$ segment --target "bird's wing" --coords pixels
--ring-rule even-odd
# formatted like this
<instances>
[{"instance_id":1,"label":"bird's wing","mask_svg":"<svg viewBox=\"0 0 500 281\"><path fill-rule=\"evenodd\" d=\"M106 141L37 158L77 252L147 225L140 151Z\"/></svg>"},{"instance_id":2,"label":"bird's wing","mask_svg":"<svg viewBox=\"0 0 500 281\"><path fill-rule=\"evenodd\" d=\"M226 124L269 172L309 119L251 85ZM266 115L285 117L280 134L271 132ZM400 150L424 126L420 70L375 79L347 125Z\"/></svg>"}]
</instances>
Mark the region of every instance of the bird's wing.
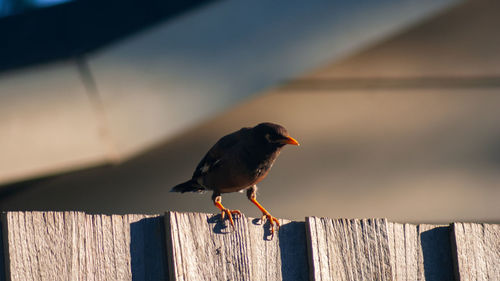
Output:
<instances>
[{"instance_id":1,"label":"bird's wing","mask_svg":"<svg viewBox=\"0 0 500 281\"><path fill-rule=\"evenodd\" d=\"M249 128L242 128L240 130L222 137L207 153L197 166L193 175L193 179L201 176L209 171L214 167L219 164L221 160L225 154L230 152L232 147L238 144L245 136Z\"/></svg>"}]
</instances>

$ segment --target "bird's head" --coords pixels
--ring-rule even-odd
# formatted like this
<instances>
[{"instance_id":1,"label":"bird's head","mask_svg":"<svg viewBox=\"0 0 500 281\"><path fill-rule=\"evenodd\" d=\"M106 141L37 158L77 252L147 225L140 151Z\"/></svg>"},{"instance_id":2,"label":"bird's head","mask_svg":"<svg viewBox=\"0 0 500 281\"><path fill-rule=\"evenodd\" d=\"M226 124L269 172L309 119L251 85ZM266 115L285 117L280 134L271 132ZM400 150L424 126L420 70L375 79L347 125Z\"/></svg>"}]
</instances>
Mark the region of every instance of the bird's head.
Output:
<instances>
[{"instance_id":1,"label":"bird's head","mask_svg":"<svg viewBox=\"0 0 500 281\"><path fill-rule=\"evenodd\" d=\"M269 145L277 147L281 147L287 144L296 145L300 145L298 141L291 137L283 126L277 124L271 123L261 123L254 127L255 135L258 141L265 143Z\"/></svg>"}]
</instances>

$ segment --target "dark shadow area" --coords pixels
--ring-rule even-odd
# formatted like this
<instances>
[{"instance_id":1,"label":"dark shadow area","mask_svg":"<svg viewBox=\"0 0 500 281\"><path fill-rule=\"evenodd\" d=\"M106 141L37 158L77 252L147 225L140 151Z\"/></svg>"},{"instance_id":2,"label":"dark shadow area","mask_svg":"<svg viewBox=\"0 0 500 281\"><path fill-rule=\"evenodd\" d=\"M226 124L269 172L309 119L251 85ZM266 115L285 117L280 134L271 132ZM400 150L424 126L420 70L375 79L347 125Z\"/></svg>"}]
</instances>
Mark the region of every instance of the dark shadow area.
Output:
<instances>
[{"instance_id":1,"label":"dark shadow area","mask_svg":"<svg viewBox=\"0 0 500 281\"><path fill-rule=\"evenodd\" d=\"M0 18L0 34L2 34L2 45L0 55L0 71L29 65L78 56L101 47L161 21L170 19L211 1L205 0L165 1L157 0L81 0L40 9L29 10L20 14Z\"/></svg>"},{"instance_id":2,"label":"dark shadow area","mask_svg":"<svg viewBox=\"0 0 500 281\"><path fill-rule=\"evenodd\" d=\"M422 246L425 280L432 281L439 281L454 280L450 241L450 227L437 227L433 229L423 232L420 237Z\"/></svg>"},{"instance_id":3,"label":"dark shadow area","mask_svg":"<svg viewBox=\"0 0 500 281\"><path fill-rule=\"evenodd\" d=\"M282 225L278 232L279 238L279 244L281 255L281 263L282 281L292 281L309 280L309 267L307 250L306 237L305 222L292 222Z\"/></svg>"},{"instance_id":4,"label":"dark shadow area","mask_svg":"<svg viewBox=\"0 0 500 281\"><path fill-rule=\"evenodd\" d=\"M256 225L261 225L262 223L261 219L259 218L254 218L252 221L253 224Z\"/></svg>"},{"instance_id":5,"label":"dark shadow area","mask_svg":"<svg viewBox=\"0 0 500 281\"><path fill-rule=\"evenodd\" d=\"M111 165L106 164L88 168L75 170L75 171L64 172L60 174L50 175L28 179L26 180L0 185L0 199L6 198L13 194L27 190L36 186L44 184L48 184L53 181L61 177L68 176L72 176L76 174L95 171L102 169L111 167Z\"/></svg>"},{"instance_id":6,"label":"dark shadow area","mask_svg":"<svg viewBox=\"0 0 500 281\"><path fill-rule=\"evenodd\" d=\"M59 176L47 176L43 177L39 177L12 183L3 185L0 185L0 199L6 198L13 194L14 194L41 184L49 182L53 179L57 178Z\"/></svg>"},{"instance_id":7,"label":"dark shadow area","mask_svg":"<svg viewBox=\"0 0 500 281\"><path fill-rule=\"evenodd\" d=\"M226 222L226 220L222 220L222 216L219 214L215 215L212 215L214 216L208 218L207 221L208 224L213 224L213 228L212 229L214 233L221 234L226 234L230 232L231 230L228 226ZM232 218L235 220L235 224L238 219L239 218L234 217Z\"/></svg>"},{"instance_id":8,"label":"dark shadow area","mask_svg":"<svg viewBox=\"0 0 500 281\"><path fill-rule=\"evenodd\" d=\"M455 233L456 229L455 231L456 224L454 222L450 227L450 242L453 261L452 259L453 268L453 272L455 280L460 280L460 270L458 264L458 256L457 243Z\"/></svg>"},{"instance_id":9,"label":"dark shadow area","mask_svg":"<svg viewBox=\"0 0 500 281\"><path fill-rule=\"evenodd\" d=\"M136 281L155 280L168 280L168 270L166 252L164 216L157 216L159 217L146 218L131 224L130 227L130 233L131 241L130 246L131 264L132 280Z\"/></svg>"},{"instance_id":10,"label":"dark shadow area","mask_svg":"<svg viewBox=\"0 0 500 281\"><path fill-rule=\"evenodd\" d=\"M112 214L124 214L131 213L154 214L165 210L165 206L169 206L169 210L183 210L180 206L184 206L187 201L165 203L163 198L175 195L169 192L171 187L178 183L191 173L202 155L216 139L205 136L195 136L201 127L193 127L173 138L158 144L154 147L119 164L108 164L42 177L0 185L0 211L27 210L50 210L54 211L79 210L89 213ZM96 202L96 197L93 193L98 191L100 195L97 199L104 198L113 193L116 200L124 197L140 199L144 197L144 189L138 188L138 186L156 189L156 197L162 202L162 210L149 209L151 202L143 202L138 209L128 203L122 208L117 208L115 202L111 205L109 199L105 199L107 208L94 208L92 202ZM24 204L9 205L4 203L12 198L33 193L38 193L33 197L33 201L23 199ZM50 202L41 201L38 194L50 194ZM115 186L119 188L119 197L116 196ZM210 201L200 197L199 203ZM183 196L188 200L197 199L189 196ZM78 198L77 202L68 200L68 198ZM31 206L27 206L28 201L35 204ZM211 211L213 205L207 203ZM222 229L223 224L219 224L218 228ZM184 210L193 210L192 206ZM203 209L193 209L196 211L204 211ZM161 170L170 172L157 173ZM172 179L172 175L178 175Z\"/></svg>"},{"instance_id":11,"label":"dark shadow area","mask_svg":"<svg viewBox=\"0 0 500 281\"><path fill-rule=\"evenodd\" d=\"M269 241L273 239L273 237L271 234L271 230L269 221L265 220L267 221L264 223L262 223L262 219L260 218L256 218L252 220L252 223L255 225L262 225L263 229L264 227L263 240L267 240ZM276 227L275 232L276 233L277 229Z\"/></svg>"},{"instance_id":12,"label":"dark shadow area","mask_svg":"<svg viewBox=\"0 0 500 281\"><path fill-rule=\"evenodd\" d=\"M4 250L3 235L2 228L2 224L0 221L0 281L2 281L6 280L5 262L4 255Z\"/></svg>"},{"instance_id":13,"label":"dark shadow area","mask_svg":"<svg viewBox=\"0 0 500 281\"><path fill-rule=\"evenodd\" d=\"M481 151L481 156L489 163L497 167L500 167L500 135L496 134L494 136L492 132L491 140L482 147L483 151Z\"/></svg>"}]
</instances>

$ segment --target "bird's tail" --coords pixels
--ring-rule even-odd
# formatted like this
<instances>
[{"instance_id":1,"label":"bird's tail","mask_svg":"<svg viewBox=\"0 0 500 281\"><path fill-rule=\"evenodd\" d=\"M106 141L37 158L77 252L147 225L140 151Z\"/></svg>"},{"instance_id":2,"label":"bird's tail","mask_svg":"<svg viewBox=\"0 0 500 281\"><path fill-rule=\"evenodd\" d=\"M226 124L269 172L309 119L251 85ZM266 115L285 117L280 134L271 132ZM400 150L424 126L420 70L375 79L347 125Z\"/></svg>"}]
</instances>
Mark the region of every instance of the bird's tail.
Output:
<instances>
[{"instance_id":1,"label":"bird's tail","mask_svg":"<svg viewBox=\"0 0 500 281\"><path fill-rule=\"evenodd\" d=\"M205 190L206 190L206 188L202 186L194 180L192 179L190 180L185 182L177 185L173 187L170 191L173 192L182 192L180 193L189 192L201 192Z\"/></svg>"}]
</instances>

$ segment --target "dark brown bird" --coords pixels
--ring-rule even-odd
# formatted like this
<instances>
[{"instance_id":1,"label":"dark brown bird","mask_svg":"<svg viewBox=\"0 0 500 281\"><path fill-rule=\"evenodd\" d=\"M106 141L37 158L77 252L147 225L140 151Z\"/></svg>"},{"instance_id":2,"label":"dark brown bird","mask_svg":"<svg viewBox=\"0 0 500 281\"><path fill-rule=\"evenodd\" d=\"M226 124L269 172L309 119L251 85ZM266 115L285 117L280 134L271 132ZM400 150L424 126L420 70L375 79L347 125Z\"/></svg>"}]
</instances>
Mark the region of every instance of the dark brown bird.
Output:
<instances>
[{"instance_id":1,"label":"dark brown bird","mask_svg":"<svg viewBox=\"0 0 500 281\"><path fill-rule=\"evenodd\" d=\"M286 129L278 124L268 123L262 123L252 128L244 128L223 137L211 148L197 166L191 179L172 188L171 192L197 192L207 190L213 190L212 199L215 205L221 212L222 220L226 215L234 228L233 214L241 216L240 210L230 210L224 207L221 202L221 194L246 190L248 199L259 208L263 214L262 219L267 218L270 224L270 234L274 235L274 225L280 226L279 221L260 205L256 199L257 183L264 179L285 144L300 145L297 141L289 135Z\"/></svg>"}]
</instances>

